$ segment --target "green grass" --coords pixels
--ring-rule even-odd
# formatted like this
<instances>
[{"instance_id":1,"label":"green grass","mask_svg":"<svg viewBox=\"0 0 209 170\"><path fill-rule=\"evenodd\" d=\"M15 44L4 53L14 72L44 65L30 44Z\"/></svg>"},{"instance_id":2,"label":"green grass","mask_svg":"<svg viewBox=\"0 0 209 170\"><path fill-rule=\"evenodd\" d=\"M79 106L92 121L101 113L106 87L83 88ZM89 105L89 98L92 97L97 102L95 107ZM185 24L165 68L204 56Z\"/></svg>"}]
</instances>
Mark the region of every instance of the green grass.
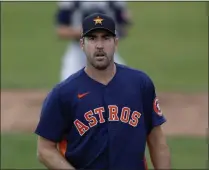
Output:
<instances>
[{"instance_id":1,"label":"green grass","mask_svg":"<svg viewBox=\"0 0 209 170\"><path fill-rule=\"evenodd\" d=\"M36 155L36 136L34 135L14 134L1 134L1 169L18 169L18 168L22 169L43 168L43 167L38 161Z\"/></svg>"},{"instance_id":2,"label":"green grass","mask_svg":"<svg viewBox=\"0 0 209 170\"><path fill-rule=\"evenodd\" d=\"M55 27L53 19L55 7L54 3L44 2L45 3L31 2L20 2L16 3L15 2L11 3L3 3L2 8L2 77L2 88L47 88L52 86L58 79L59 74L60 60L62 53L64 54L64 43L59 41L55 34Z\"/></svg>"},{"instance_id":3,"label":"green grass","mask_svg":"<svg viewBox=\"0 0 209 170\"><path fill-rule=\"evenodd\" d=\"M130 66L143 70L149 74L154 81L158 90L169 91L203 91L207 90L207 86L208 52L207 47L208 37L206 7L206 2L130 2L129 6L131 10L133 18L133 27L131 27L127 38L121 41L119 48L120 53ZM59 73L61 65L61 58L64 53L67 42L59 41L55 34L53 23L56 7L54 2L4 2L2 5L2 63L2 84L2 88L51 88L59 79Z\"/></svg>"},{"instance_id":4,"label":"green grass","mask_svg":"<svg viewBox=\"0 0 209 170\"><path fill-rule=\"evenodd\" d=\"M1 134L1 169L11 169L15 168L24 169L35 168L33 169L44 168L37 160L36 155L36 136L29 134ZM172 159L172 167L175 169L191 169L189 168L196 169L202 169L206 168L207 152L207 146L206 139L202 138L186 137L168 137L168 143L171 151ZM150 160L148 158L149 167L151 167Z\"/></svg>"}]
</instances>

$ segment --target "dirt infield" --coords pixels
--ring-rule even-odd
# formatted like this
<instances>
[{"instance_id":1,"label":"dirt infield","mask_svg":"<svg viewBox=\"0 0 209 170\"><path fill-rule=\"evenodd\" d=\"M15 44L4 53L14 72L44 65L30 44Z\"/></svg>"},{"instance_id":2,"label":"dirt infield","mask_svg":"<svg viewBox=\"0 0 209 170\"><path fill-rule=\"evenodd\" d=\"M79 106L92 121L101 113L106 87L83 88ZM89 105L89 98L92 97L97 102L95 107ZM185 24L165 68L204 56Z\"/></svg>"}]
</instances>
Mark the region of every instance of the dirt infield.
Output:
<instances>
[{"instance_id":1,"label":"dirt infield","mask_svg":"<svg viewBox=\"0 0 209 170\"><path fill-rule=\"evenodd\" d=\"M207 135L208 119L208 94L192 94L162 93L158 93L159 98L161 107L167 119L167 122L164 127L166 134L171 135ZM1 91L1 132L29 132L33 131L38 121L40 112L40 107L47 92L48 91L25 90L19 91L15 90L9 91Z\"/></svg>"}]
</instances>

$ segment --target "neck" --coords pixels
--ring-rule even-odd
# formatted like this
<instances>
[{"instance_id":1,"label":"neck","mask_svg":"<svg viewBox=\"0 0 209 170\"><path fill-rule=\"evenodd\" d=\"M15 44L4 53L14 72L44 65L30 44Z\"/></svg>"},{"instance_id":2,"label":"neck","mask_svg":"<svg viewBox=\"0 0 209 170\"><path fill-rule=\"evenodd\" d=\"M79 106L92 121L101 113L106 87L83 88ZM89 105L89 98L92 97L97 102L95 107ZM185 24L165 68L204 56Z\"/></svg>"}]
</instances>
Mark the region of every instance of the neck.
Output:
<instances>
[{"instance_id":1,"label":"neck","mask_svg":"<svg viewBox=\"0 0 209 170\"><path fill-rule=\"evenodd\" d=\"M114 76L116 72L116 66L114 62L113 62L104 70L99 70L93 67L92 65L88 64L87 65L84 70L85 70L86 74L93 79L105 85L106 85L111 81Z\"/></svg>"}]
</instances>

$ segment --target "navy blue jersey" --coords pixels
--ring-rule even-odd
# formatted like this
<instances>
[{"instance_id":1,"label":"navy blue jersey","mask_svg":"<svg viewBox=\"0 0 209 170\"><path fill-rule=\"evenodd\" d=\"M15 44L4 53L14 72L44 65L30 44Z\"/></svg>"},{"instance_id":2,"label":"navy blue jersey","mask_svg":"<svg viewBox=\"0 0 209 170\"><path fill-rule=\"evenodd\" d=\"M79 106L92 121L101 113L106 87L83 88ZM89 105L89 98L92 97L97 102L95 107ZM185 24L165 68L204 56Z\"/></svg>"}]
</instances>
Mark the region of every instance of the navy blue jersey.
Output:
<instances>
[{"instance_id":1,"label":"navy blue jersey","mask_svg":"<svg viewBox=\"0 0 209 170\"><path fill-rule=\"evenodd\" d=\"M145 152L146 140L153 127L160 125L166 121L160 109L158 100L157 99L153 82L144 72L120 65L116 64L117 71L114 77L108 85L104 85L90 78L83 69L69 77L69 78L55 86L48 95L43 104L40 120L35 133L45 138L60 144L60 150L65 158L77 169L89 169L138 170L145 170L145 164L144 160Z\"/></svg>"}]
</instances>

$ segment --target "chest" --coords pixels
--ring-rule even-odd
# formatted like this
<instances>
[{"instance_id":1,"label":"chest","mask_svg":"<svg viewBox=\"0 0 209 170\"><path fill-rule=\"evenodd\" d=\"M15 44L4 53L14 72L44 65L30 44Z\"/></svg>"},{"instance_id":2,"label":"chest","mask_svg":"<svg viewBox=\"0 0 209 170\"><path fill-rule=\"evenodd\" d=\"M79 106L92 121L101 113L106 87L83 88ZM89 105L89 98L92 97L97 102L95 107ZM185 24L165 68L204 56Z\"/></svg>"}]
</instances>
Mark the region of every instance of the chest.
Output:
<instances>
[{"instance_id":1,"label":"chest","mask_svg":"<svg viewBox=\"0 0 209 170\"><path fill-rule=\"evenodd\" d=\"M137 127L140 122L142 116L143 108L141 93L139 89L133 84L127 83L119 84L117 83L110 86L95 87L87 88L89 87L84 87L78 90L71 109L71 113L73 113L74 124L77 128L83 130L79 134L84 134L86 130L95 126L101 125L105 123L110 123L119 126L126 126Z\"/></svg>"}]
</instances>

